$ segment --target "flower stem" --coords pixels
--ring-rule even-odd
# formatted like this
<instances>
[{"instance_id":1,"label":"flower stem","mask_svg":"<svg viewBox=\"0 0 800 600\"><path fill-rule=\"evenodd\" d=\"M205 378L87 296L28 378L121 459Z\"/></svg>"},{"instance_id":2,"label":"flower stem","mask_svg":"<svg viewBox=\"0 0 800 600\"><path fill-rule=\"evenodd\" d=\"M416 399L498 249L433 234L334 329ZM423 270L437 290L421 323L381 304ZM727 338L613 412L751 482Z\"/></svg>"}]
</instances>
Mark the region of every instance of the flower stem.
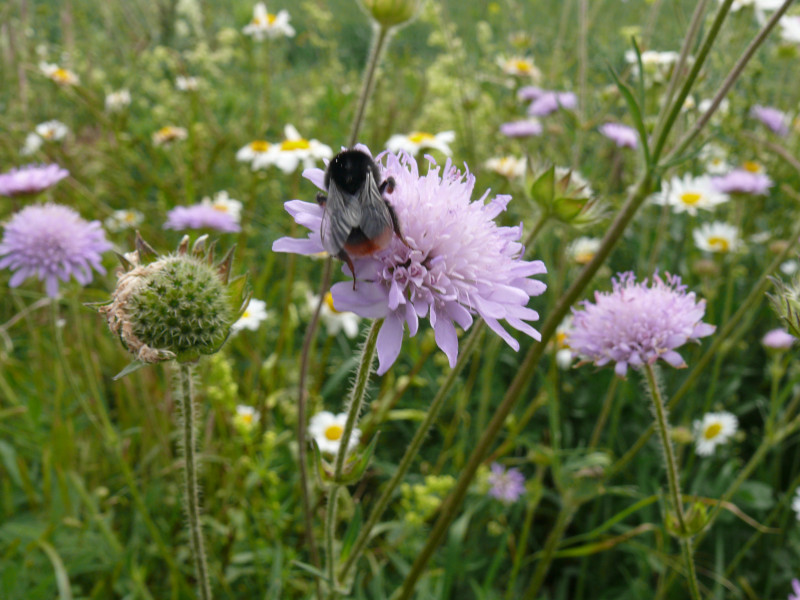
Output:
<instances>
[{"instance_id":1,"label":"flower stem","mask_svg":"<svg viewBox=\"0 0 800 600\"><path fill-rule=\"evenodd\" d=\"M680 489L678 470L669 434L669 427L666 414L666 410L653 366L647 363L643 368L648 390L653 403L657 429L660 437L667 471L669 489L672 502L678 522L680 544L686 568L691 595L694 600L700 600L700 596L694 564L691 540L688 534Z\"/></svg>"},{"instance_id":2,"label":"flower stem","mask_svg":"<svg viewBox=\"0 0 800 600\"><path fill-rule=\"evenodd\" d=\"M390 39L391 35L391 29L383 26L375 26L373 40L370 53L364 75L362 81L362 86L348 144L349 148L353 146L357 143L360 131L364 118L367 104L373 90L376 70L381 58L382 54Z\"/></svg>"},{"instance_id":3,"label":"flower stem","mask_svg":"<svg viewBox=\"0 0 800 600\"><path fill-rule=\"evenodd\" d=\"M564 498L564 503L559 511L554 525L547 538L542 552L542 556L538 562L530 583L524 596L524 600L535 600L538 596L539 591L553 560L557 547L563 538L567 528L572 520L577 507L569 498Z\"/></svg>"},{"instance_id":4,"label":"flower stem","mask_svg":"<svg viewBox=\"0 0 800 600\"><path fill-rule=\"evenodd\" d=\"M183 426L182 448L184 461L184 474L185 478L184 499L190 533L190 539L195 568L199 599L208 600L212 598L209 584L207 563L199 515L199 505L197 471L195 419L192 376L192 366L182 363L179 367L179 379Z\"/></svg>"}]
</instances>

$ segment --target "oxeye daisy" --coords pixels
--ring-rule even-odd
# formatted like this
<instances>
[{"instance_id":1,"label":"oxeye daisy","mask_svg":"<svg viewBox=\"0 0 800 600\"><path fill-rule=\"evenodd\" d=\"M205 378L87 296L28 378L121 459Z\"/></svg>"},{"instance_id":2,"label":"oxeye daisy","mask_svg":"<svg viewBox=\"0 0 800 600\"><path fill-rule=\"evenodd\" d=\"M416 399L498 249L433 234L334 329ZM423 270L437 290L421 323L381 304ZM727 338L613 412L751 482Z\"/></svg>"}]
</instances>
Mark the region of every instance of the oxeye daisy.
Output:
<instances>
[{"instance_id":1,"label":"oxeye daisy","mask_svg":"<svg viewBox=\"0 0 800 600\"><path fill-rule=\"evenodd\" d=\"M602 240L597 238L579 237L570 244L567 249L567 256L576 263L581 265L585 265L592 261L600 247Z\"/></svg>"},{"instance_id":2,"label":"oxeye daisy","mask_svg":"<svg viewBox=\"0 0 800 600\"><path fill-rule=\"evenodd\" d=\"M233 424L239 431L246 432L251 432L258 423L260 419L260 415L254 407L246 405L237 405L235 414L233 418Z\"/></svg>"},{"instance_id":3,"label":"oxeye daisy","mask_svg":"<svg viewBox=\"0 0 800 600\"><path fill-rule=\"evenodd\" d=\"M65 124L57 120L51 120L42 123L36 126L35 132L42 140L49 141L60 141L64 139L70 131Z\"/></svg>"},{"instance_id":4,"label":"oxeye daisy","mask_svg":"<svg viewBox=\"0 0 800 600\"><path fill-rule=\"evenodd\" d=\"M717 144L709 143L702 148L699 157L704 163L706 172L712 175L719 175L727 172L732 168L728 162L728 153L723 147Z\"/></svg>"},{"instance_id":5,"label":"oxeye daisy","mask_svg":"<svg viewBox=\"0 0 800 600\"><path fill-rule=\"evenodd\" d=\"M8 285L16 287L29 277L35 276L40 280L44 280L48 296L57 297L59 289L59 280L65 282L73 277L84 286L93 280L93 270L102 274L106 272L101 263L101 254L112 247L98 221L87 222L72 208L51 203L26 207L11 217L6 224L0 247L0 269L7 268L14 272Z\"/></svg>"},{"instance_id":6,"label":"oxeye daisy","mask_svg":"<svg viewBox=\"0 0 800 600\"><path fill-rule=\"evenodd\" d=\"M130 92L126 89L122 89L108 94L105 99L105 110L110 113L116 113L121 112L127 108L131 103L131 97Z\"/></svg>"},{"instance_id":7,"label":"oxeye daisy","mask_svg":"<svg viewBox=\"0 0 800 600\"><path fill-rule=\"evenodd\" d=\"M333 154L331 148L315 139L308 140L302 137L296 128L289 123L284 129L285 138L281 143L274 146L274 151L270 156L254 157L251 168L256 169L274 165L285 173L292 173L301 165L306 169L313 168L318 161L332 158Z\"/></svg>"},{"instance_id":8,"label":"oxeye daisy","mask_svg":"<svg viewBox=\"0 0 800 600\"><path fill-rule=\"evenodd\" d=\"M533 59L528 57L513 56L508 58L499 58L498 63L502 70L505 74L520 77L527 77L534 80L538 80L541 76L541 72L536 66Z\"/></svg>"},{"instance_id":9,"label":"oxeye daisy","mask_svg":"<svg viewBox=\"0 0 800 600\"><path fill-rule=\"evenodd\" d=\"M244 34L250 36L257 41L262 41L266 38L289 37L293 37L296 33L293 27L289 23L290 16L286 10L282 10L275 14L268 13L266 5L262 2L255 4L252 21L242 29Z\"/></svg>"},{"instance_id":10,"label":"oxeye daisy","mask_svg":"<svg viewBox=\"0 0 800 600\"><path fill-rule=\"evenodd\" d=\"M780 35L783 40L791 44L800 44L800 15L792 15L788 16L782 16L779 21L779 25L781 28Z\"/></svg>"},{"instance_id":11,"label":"oxeye daisy","mask_svg":"<svg viewBox=\"0 0 800 600\"><path fill-rule=\"evenodd\" d=\"M320 320L325 324L327 332L329 336L336 336L341 330L349 338L355 338L358 334L361 317L349 311L340 311L336 309L331 292L326 292L320 314ZM319 297L308 292L307 297L307 305L310 312L313 312L316 308Z\"/></svg>"},{"instance_id":12,"label":"oxeye daisy","mask_svg":"<svg viewBox=\"0 0 800 600\"><path fill-rule=\"evenodd\" d=\"M706 252L721 253L728 253L737 250L740 244L738 229L733 226L723 222L715 222L710 224L703 224L700 228L693 230L693 236L695 243L699 249Z\"/></svg>"},{"instance_id":13,"label":"oxeye daisy","mask_svg":"<svg viewBox=\"0 0 800 600\"><path fill-rule=\"evenodd\" d=\"M192 76L178 76L175 83L176 87L179 91L197 91L199 87L199 78Z\"/></svg>"},{"instance_id":14,"label":"oxeye daisy","mask_svg":"<svg viewBox=\"0 0 800 600\"><path fill-rule=\"evenodd\" d=\"M40 71L49 79L60 85L67 86L73 86L79 84L79 78L75 73L67 69L57 66L59 65L42 62L39 66Z\"/></svg>"},{"instance_id":15,"label":"oxeye daisy","mask_svg":"<svg viewBox=\"0 0 800 600\"><path fill-rule=\"evenodd\" d=\"M144 220L144 215L139 211L135 209L120 209L113 212L114 213L103 222L107 229L113 232L118 232L126 229L130 229L139 226Z\"/></svg>"},{"instance_id":16,"label":"oxeye daisy","mask_svg":"<svg viewBox=\"0 0 800 600\"><path fill-rule=\"evenodd\" d=\"M20 151L21 156L28 156L35 153L40 149L44 142L43 138L33 131L26 136L24 144Z\"/></svg>"},{"instance_id":17,"label":"oxeye daisy","mask_svg":"<svg viewBox=\"0 0 800 600\"><path fill-rule=\"evenodd\" d=\"M432 163L426 175L420 175L416 161L409 154L384 153L381 178L393 177L395 189L386 197L395 210L406 244L395 236L381 253L353 260L357 282L355 291L350 281L335 284L331 290L337 310L349 310L364 317L384 319L377 341L380 374L385 373L399 355L406 325L411 336L417 333L420 317L428 316L434 329L436 342L448 357L451 366L456 365L458 342L455 323L468 330L476 313L516 351L520 344L500 325L500 320L536 340L541 336L527 321L537 321L538 313L527 306L531 296L541 295L547 286L531 277L547 272L542 261L527 261L522 258L521 227L501 227L493 221L507 206L511 196L498 196L487 202L488 192L475 202L471 199L475 181L474 175L461 173L448 161L442 169ZM312 230L306 239L281 238L274 243L273 250L311 255L323 250L320 234L323 210L319 205L295 200L285 204L298 223ZM324 188L324 171L316 169L304 174L320 188Z\"/></svg>"},{"instance_id":18,"label":"oxeye daisy","mask_svg":"<svg viewBox=\"0 0 800 600\"><path fill-rule=\"evenodd\" d=\"M386 148L391 152L398 153L396 152L404 151L416 157L422 149L437 150L446 156L452 156L452 151L449 145L455 140L455 131L449 131L441 132L434 135L426 132L415 131L409 134L398 134L392 135L386 143Z\"/></svg>"},{"instance_id":19,"label":"oxeye daisy","mask_svg":"<svg viewBox=\"0 0 800 600\"><path fill-rule=\"evenodd\" d=\"M800 521L800 487L798 487L795 494L795 497L792 502L792 508L796 515L797 520ZM794 579L793 584L795 587L795 591L800 597L800 584L795 585L795 581Z\"/></svg>"},{"instance_id":20,"label":"oxeye daisy","mask_svg":"<svg viewBox=\"0 0 800 600\"><path fill-rule=\"evenodd\" d=\"M36 194L51 187L69 175L68 171L55 164L43 165L30 164L19 168L15 168L6 173L0 174L0 196L19 196Z\"/></svg>"},{"instance_id":21,"label":"oxeye daisy","mask_svg":"<svg viewBox=\"0 0 800 600\"><path fill-rule=\"evenodd\" d=\"M728 412L718 412L714 413L706 413L701 420L694 421L694 434L696 446L696 453L701 456L708 456L714 453L716 447L721 444L725 443L736 433L738 426L738 420L734 415Z\"/></svg>"},{"instance_id":22,"label":"oxeye daisy","mask_svg":"<svg viewBox=\"0 0 800 600\"><path fill-rule=\"evenodd\" d=\"M653 200L656 204L672 206L675 213L685 212L693 216L697 215L698 209L707 210L713 209L716 205L727 202L729 199L727 195L717 190L709 176L693 177L687 174L681 178L677 176L662 184L662 190L653 196Z\"/></svg>"},{"instance_id":23,"label":"oxeye daisy","mask_svg":"<svg viewBox=\"0 0 800 600\"><path fill-rule=\"evenodd\" d=\"M629 366L636 368L662 360L676 368L686 367L685 361L675 350L689 341L695 341L714 332L715 327L701 321L705 312L705 302L696 300L694 293L687 293L679 277L667 274L666 281L656 274L649 286L647 280L638 284L632 272L618 274L612 281L613 292L596 292L594 302L584 301L582 310L573 310L573 325L566 342L573 351L599 367L614 361L616 375L624 377Z\"/></svg>"},{"instance_id":24,"label":"oxeye daisy","mask_svg":"<svg viewBox=\"0 0 800 600\"><path fill-rule=\"evenodd\" d=\"M789 132L789 116L785 113L773 107L758 105L754 105L750 111L750 116L758 120L777 135L786 136Z\"/></svg>"},{"instance_id":25,"label":"oxeye daisy","mask_svg":"<svg viewBox=\"0 0 800 600\"><path fill-rule=\"evenodd\" d=\"M336 415L327 411L323 411L316 414L310 419L308 431L315 441L321 452L334 455L338 453L347 418L347 413L341 413ZM361 433L358 428L354 428L350 439L348 451L352 451L358 444L360 439Z\"/></svg>"},{"instance_id":26,"label":"oxeye daisy","mask_svg":"<svg viewBox=\"0 0 800 600\"><path fill-rule=\"evenodd\" d=\"M264 322L269 316L266 306L266 301L251 298L246 308L237 321L231 325L231 332L234 333L246 329L253 331L257 330L262 322Z\"/></svg>"},{"instance_id":27,"label":"oxeye daisy","mask_svg":"<svg viewBox=\"0 0 800 600\"><path fill-rule=\"evenodd\" d=\"M504 503L509 504L517 501L525 492L525 477L518 469L514 468L507 469L497 462L491 464L491 473L488 477L488 482L491 486L488 493L492 497L497 499Z\"/></svg>"},{"instance_id":28,"label":"oxeye daisy","mask_svg":"<svg viewBox=\"0 0 800 600\"><path fill-rule=\"evenodd\" d=\"M524 158L511 156L504 156L492 158L486 161L485 166L492 171L507 178L512 179L522 177L526 169L526 162Z\"/></svg>"},{"instance_id":29,"label":"oxeye daisy","mask_svg":"<svg viewBox=\"0 0 800 600\"><path fill-rule=\"evenodd\" d=\"M185 128L168 125L153 133L152 139L154 145L159 146L166 145L174 141L187 139L188 133Z\"/></svg>"},{"instance_id":30,"label":"oxeye daisy","mask_svg":"<svg viewBox=\"0 0 800 600\"><path fill-rule=\"evenodd\" d=\"M240 162L250 163L253 170L271 165L274 154L276 149L274 145L265 140L254 140L237 151L236 160Z\"/></svg>"}]
</instances>

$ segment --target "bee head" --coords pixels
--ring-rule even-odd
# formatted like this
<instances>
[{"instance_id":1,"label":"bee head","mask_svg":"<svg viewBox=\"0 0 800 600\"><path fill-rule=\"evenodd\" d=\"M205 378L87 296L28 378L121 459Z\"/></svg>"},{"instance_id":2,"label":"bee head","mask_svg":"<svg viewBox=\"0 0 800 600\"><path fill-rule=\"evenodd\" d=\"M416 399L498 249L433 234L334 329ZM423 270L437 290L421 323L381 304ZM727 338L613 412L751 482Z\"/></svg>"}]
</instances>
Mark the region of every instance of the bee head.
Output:
<instances>
[{"instance_id":1,"label":"bee head","mask_svg":"<svg viewBox=\"0 0 800 600\"><path fill-rule=\"evenodd\" d=\"M371 172L374 182L380 181L380 171L373 159L367 154L359 150L349 149L341 152L332 159L326 172L325 183L327 189L332 179L339 188L350 194L355 194L364 184L367 174Z\"/></svg>"}]
</instances>

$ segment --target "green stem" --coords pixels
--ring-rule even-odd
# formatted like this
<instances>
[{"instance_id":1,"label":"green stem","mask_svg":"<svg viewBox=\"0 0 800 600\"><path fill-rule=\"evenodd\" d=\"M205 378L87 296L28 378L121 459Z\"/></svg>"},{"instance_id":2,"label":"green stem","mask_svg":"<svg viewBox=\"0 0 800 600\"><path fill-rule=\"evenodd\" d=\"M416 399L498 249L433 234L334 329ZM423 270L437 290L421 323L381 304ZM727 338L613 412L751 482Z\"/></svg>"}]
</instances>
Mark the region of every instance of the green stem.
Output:
<instances>
[{"instance_id":1,"label":"green stem","mask_svg":"<svg viewBox=\"0 0 800 600\"><path fill-rule=\"evenodd\" d=\"M394 492L403 479L417 455L421 446L431 427L435 421L458 376L468 361L485 323L481 320L474 324L470 334L462 345L458 361L448 375L432 401L423 421L418 428L403 456L394 474L384 488L379 498L375 503L368 519L362 527L349 555L340 572L340 579L345 580L348 573L355 564L369 539L372 531L379 521L387 507Z\"/></svg>"},{"instance_id":2,"label":"green stem","mask_svg":"<svg viewBox=\"0 0 800 600\"><path fill-rule=\"evenodd\" d=\"M538 466L536 476L537 487L533 497L529 500L526 508L526 512L520 537L513 560L512 569L506 591L505 600L510 600L514 597L515 585L522 562L522 560L526 553L527 543L534 516L543 493L542 481L546 469L542 466Z\"/></svg>"},{"instance_id":3,"label":"green stem","mask_svg":"<svg viewBox=\"0 0 800 600\"><path fill-rule=\"evenodd\" d=\"M669 432L666 410L652 364L646 364L643 370L654 409L657 428L661 441L668 478L669 489L672 502L678 522L679 530L678 535L687 572L691 595L694 600L700 600L700 596L692 553L691 541L688 534L680 489L679 477Z\"/></svg>"},{"instance_id":4,"label":"green stem","mask_svg":"<svg viewBox=\"0 0 800 600\"><path fill-rule=\"evenodd\" d=\"M362 86L348 144L350 148L358 142L361 126L362 126L368 102L373 90L376 70L381 58L383 52L391 37L391 29L383 26L375 26L373 41L368 61L362 81Z\"/></svg>"},{"instance_id":5,"label":"green stem","mask_svg":"<svg viewBox=\"0 0 800 600\"><path fill-rule=\"evenodd\" d=\"M208 600L212 598L209 581L207 563L199 515L199 488L197 479L198 467L196 455L196 443L195 420L192 375L192 366L182 363L179 367L179 379L183 426L182 448L184 461L184 474L185 480L184 499L190 534L191 547L195 565L198 593L201 600Z\"/></svg>"},{"instance_id":6,"label":"green stem","mask_svg":"<svg viewBox=\"0 0 800 600\"><path fill-rule=\"evenodd\" d=\"M599 442L602 433L611 410L619 382L619 378L613 377L612 381L608 389L598 418L588 446L591 449L595 448Z\"/></svg>"},{"instance_id":7,"label":"green stem","mask_svg":"<svg viewBox=\"0 0 800 600\"><path fill-rule=\"evenodd\" d=\"M572 520L577 507L569 497L565 498L557 516L556 521L547 538L543 549L541 558L538 562L530 583L524 596L524 600L535 600L552 563L557 547L563 538L567 528Z\"/></svg>"}]
</instances>

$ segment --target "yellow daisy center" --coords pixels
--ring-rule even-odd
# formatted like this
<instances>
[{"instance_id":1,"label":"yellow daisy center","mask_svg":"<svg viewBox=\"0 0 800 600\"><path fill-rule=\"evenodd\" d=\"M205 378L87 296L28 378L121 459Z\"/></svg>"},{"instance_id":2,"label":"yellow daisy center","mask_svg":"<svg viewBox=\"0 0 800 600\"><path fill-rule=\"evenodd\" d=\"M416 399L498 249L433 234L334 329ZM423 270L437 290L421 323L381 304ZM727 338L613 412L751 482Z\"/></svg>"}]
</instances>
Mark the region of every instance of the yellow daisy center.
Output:
<instances>
[{"instance_id":1,"label":"yellow daisy center","mask_svg":"<svg viewBox=\"0 0 800 600\"><path fill-rule=\"evenodd\" d=\"M718 436L722 429L722 425L719 423L713 423L706 428L702 436L707 440L711 440Z\"/></svg>"},{"instance_id":2,"label":"yellow daisy center","mask_svg":"<svg viewBox=\"0 0 800 600\"><path fill-rule=\"evenodd\" d=\"M581 264L587 264L592 261L595 255L593 252L585 251L581 251L576 254L574 259L576 263Z\"/></svg>"},{"instance_id":3,"label":"yellow daisy center","mask_svg":"<svg viewBox=\"0 0 800 600\"><path fill-rule=\"evenodd\" d=\"M52 74L52 78L57 81L62 82L66 82L72 79L72 74L67 70L63 68L57 68Z\"/></svg>"},{"instance_id":4,"label":"yellow daisy center","mask_svg":"<svg viewBox=\"0 0 800 600\"><path fill-rule=\"evenodd\" d=\"M240 318L248 318L250 315L249 311L247 310L245 310L242 314Z\"/></svg>"},{"instance_id":5,"label":"yellow daisy center","mask_svg":"<svg viewBox=\"0 0 800 600\"><path fill-rule=\"evenodd\" d=\"M420 144L424 142L428 142L433 140L436 138L433 135L425 132L412 132L408 137L409 141L416 144Z\"/></svg>"},{"instance_id":6,"label":"yellow daisy center","mask_svg":"<svg viewBox=\"0 0 800 600\"><path fill-rule=\"evenodd\" d=\"M310 144L308 140L302 138L297 140L286 140L282 142L280 148L282 151L305 150L310 148Z\"/></svg>"},{"instance_id":7,"label":"yellow daisy center","mask_svg":"<svg viewBox=\"0 0 800 600\"><path fill-rule=\"evenodd\" d=\"M165 138L172 137L174 134L173 128L170 126L166 126L157 131L157 135L158 135Z\"/></svg>"},{"instance_id":8,"label":"yellow daisy center","mask_svg":"<svg viewBox=\"0 0 800 600\"><path fill-rule=\"evenodd\" d=\"M337 310L334 305L333 298L331 292L327 292L325 296L324 300L326 304L331 311L331 312L339 314L337 313L341 312Z\"/></svg>"},{"instance_id":9,"label":"yellow daisy center","mask_svg":"<svg viewBox=\"0 0 800 600\"><path fill-rule=\"evenodd\" d=\"M131 223L135 222L136 218L135 214L131 212L127 212L122 219L126 222Z\"/></svg>"},{"instance_id":10,"label":"yellow daisy center","mask_svg":"<svg viewBox=\"0 0 800 600\"><path fill-rule=\"evenodd\" d=\"M277 19L276 15L268 13L265 18L260 17L254 17L252 24L259 26L266 25L270 25L274 24Z\"/></svg>"},{"instance_id":11,"label":"yellow daisy center","mask_svg":"<svg viewBox=\"0 0 800 600\"><path fill-rule=\"evenodd\" d=\"M728 252L730 248L730 241L726 238L719 236L710 236L707 241L711 247L716 249L721 252Z\"/></svg>"},{"instance_id":12,"label":"yellow daisy center","mask_svg":"<svg viewBox=\"0 0 800 600\"><path fill-rule=\"evenodd\" d=\"M43 138L47 139L51 139L53 138L55 134L55 130L53 129L46 129L42 135Z\"/></svg>"},{"instance_id":13,"label":"yellow daisy center","mask_svg":"<svg viewBox=\"0 0 800 600\"><path fill-rule=\"evenodd\" d=\"M524 60L516 60L512 62L512 67L516 69L517 71L525 73L532 71L532 65L528 62Z\"/></svg>"},{"instance_id":14,"label":"yellow daisy center","mask_svg":"<svg viewBox=\"0 0 800 600\"><path fill-rule=\"evenodd\" d=\"M343 433L343 427L337 424L332 424L334 425L330 425L325 429L324 434L326 438L331 441L338 441L341 437Z\"/></svg>"},{"instance_id":15,"label":"yellow daisy center","mask_svg":"<svg viewBox=\"0 0 800 600\"><path fill-rule=\"evenodd\" d=\"M561 331L556 333L556 344L558 348L563 349L568 348L568 345L566 344L567 334L566 332Z\"/></svg>"},{"instance_id":16,"label":"yellow daisy center","mask_svg":"<svg viewBox=\"0 0 800 600\"><path fill-rule=\"evenodd\" d=\"M763 171L762 166L758 163L754 161L746 161L742 164L742 168L747 171L753 173L759 173Z\"/></svg>"},{"instance_id":17,"label":"yellow daisy center","mask_svg":"<svg viewBox=\"0 0 800 600\"><path fill-rule=\"evenodd\" d=\"M217 203L212 205L213 209L213 210L224 213L228 213L229 212L229 208L228 206L224 204Z\"/></svg>"},{"instance_id":18,"label":"yellow daisy center","mask_svg":"<svg viewBox=\"0 0 800 600\"><path fill-rule=\"evenodd\" d=\"M702 194L695 192L685 192L680 195L680 200L685 204L690 205L694 205L698 203L702 198Z\"/></svg>"},{"instance_id":19,"label":"yellow daisy center","mask_svg":"<svg viewBox=\"0 0 800 600\"><path fill-rule=\"evenodd\" d=\"M253 420L253 414L251 413L241 413L238 417L246 424L252 424Z\"/></svg>"},{"instance_id":20,"label":"yellow daisy center","mask_svg":"<svg viewBox=\"0 0 800 600\"><path fill-rule=\"evenodd\" d=\"M269 142L262 140L256 140L249 144L251 150L255 152L263 153L268 151L271 145Z\"/></svg>"}]
</instances>

